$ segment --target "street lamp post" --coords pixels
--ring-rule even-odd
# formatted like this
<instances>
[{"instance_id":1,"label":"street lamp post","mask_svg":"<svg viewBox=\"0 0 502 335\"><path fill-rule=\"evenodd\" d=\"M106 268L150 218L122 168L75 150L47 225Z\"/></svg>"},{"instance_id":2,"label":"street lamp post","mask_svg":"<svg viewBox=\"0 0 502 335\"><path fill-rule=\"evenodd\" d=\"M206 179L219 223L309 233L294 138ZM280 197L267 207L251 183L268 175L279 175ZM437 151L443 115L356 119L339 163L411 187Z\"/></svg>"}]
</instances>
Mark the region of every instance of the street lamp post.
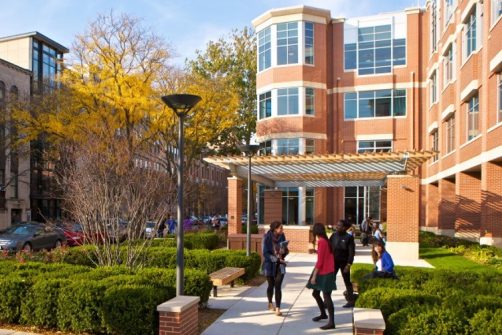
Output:
<instances>
[{"instance_id":1,"label":"street lamp post","mask_svg":"<svg viewBox=\"0 0 502 335\"><path fill-rule=\"evenodd\" d=\"M183 223L183 182L184 142L184 123L189 111L201 100L200 96L187 94L174 94L174 95L161 96L162 101L175 112L179 119L178 136L178 149L177 172L177 195L178 199L177 208L177 243L176 266L176 295L178 296L183 295L184 287L184 262L183 247L184 236Z\"/></svg>"},{"instance_id":2,"label":"street lamp post","mask_svg":"<svg viewBox=\"0 0 502 335\"><path fill-rule=\"evenodd\" d=\"M239 150L243 153L248 157L248 165L247 202L247 209L246 242L246 255L250 257L251 241L251 199L252 193L251 186L252 182L251 177L251 165L252 167L251 160L253 155L255 154L260 145L242 144L238 146Z\"/></svg>"}]
</instances>

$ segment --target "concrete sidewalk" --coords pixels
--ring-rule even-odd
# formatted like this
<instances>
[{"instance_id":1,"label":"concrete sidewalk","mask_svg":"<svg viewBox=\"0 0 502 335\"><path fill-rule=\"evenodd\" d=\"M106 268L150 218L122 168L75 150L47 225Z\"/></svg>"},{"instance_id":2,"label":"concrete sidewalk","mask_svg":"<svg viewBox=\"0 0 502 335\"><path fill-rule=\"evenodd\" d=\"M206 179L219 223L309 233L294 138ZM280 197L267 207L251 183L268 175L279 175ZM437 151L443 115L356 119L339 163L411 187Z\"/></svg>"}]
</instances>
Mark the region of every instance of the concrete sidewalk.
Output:
<instances>
[{"instance_id":1,"label":"concrete sidewalk","mask_svg":"<svg viewBox=\"0 0 502 335\"><path fill-rule=\"evenodd\" d=\"M337 290L333 292L332 296L335 306L335 317L336 329L328 331L318 329L327 321L313 322L311 319L319 314L318 308L311 294L312 290L308 290L305 286L314 266L317 256L313 254L291 254L287 257L288 262L287 273L284 279L282 291L283 295L281 309L284 315L280 317L267 310L266 283L258 287L243 287L231 289L222 288L217 298L210 297L208 307L228 310L201 334L206 335L228 335L232 334L263 335L327 334L344 334L353 335L352 316L352 308L341 308L346 302L343 296L345 288L341 274L337 276ZM353 263L372 264L371 253L371 247L364 247L358 243L356 247L356 256ZM399 263L395 265L425 267L432 267L424 259L412 262Z\"/></svg>"}]
</instances>

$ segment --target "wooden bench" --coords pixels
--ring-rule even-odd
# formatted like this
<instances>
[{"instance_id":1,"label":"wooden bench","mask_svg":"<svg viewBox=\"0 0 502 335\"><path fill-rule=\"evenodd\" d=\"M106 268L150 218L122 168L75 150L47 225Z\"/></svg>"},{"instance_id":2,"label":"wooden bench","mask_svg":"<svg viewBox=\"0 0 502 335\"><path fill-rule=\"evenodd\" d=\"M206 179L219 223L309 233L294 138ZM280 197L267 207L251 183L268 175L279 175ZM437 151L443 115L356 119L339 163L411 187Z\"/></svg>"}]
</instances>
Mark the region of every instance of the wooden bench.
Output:
<instances>
[{"instance_id":1,"label":"wooden bench","mask_svg":"<svg viewBox=\"0 0 502 335\"><path fill-rule=\"evenodd\" d=\"M353 311L354 333L356 335L362 334L366 334L383 335L386 327L382 312L378 309L358 308L354 308Z\"/></svg>"},{"instance_id":2,"label":"wooden bench","mask_svg":"<svg viewBox=\"0 0 502 335\"><path fill-rule=\"evenodd\" d=\"M245 274L245 269L243 268L226 267L214 272L209 275L213 285L213 296L217 298L217 287L219 286L226 285L230 284L232 288L234 285L234 280Z\"/></svg>"}]
</instances>

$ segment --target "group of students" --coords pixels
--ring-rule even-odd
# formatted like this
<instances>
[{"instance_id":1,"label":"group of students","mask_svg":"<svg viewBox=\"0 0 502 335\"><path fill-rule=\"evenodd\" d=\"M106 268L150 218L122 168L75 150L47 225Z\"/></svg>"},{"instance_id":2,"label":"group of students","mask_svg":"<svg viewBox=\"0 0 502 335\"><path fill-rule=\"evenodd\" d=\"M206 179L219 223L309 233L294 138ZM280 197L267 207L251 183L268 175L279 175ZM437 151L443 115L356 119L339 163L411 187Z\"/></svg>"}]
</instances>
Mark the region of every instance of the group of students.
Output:
<instances>
[{"instance_id":1,"label":"group of students","mask_svg":"<svg viewBox=\"0 0 502 335\"><path fill-rule=\"evenodd\" d=\"M336 289L336 275L340 269L346 288L344 293L347 303L342 307L349 308L354 307L355 297L350 277L350 270L355 254L355 244L353 235L346 232L350 225L346 220L340 220L336 225L336 231L328 238L324 224L316 223L313 227L313 233L317 242L317 261L306 286L314 290L312 294L319 308L320 314L312 319L316 322L327 319L327 323L319 328L326 330L335 328L334 313L334 306L331 296L332 291ZM267 279L268 285L267 290L268 308L278 316L282 316L281 307L282 294L281 287L284 278L286 265L285 257L289 253L282 223L276 221L271 224L269 231L265 234L262 245L264 262L262 270ZM395 278L394 266L391 256L386 252L384 244L379 240L375 240L372 250L372 257L376 268L369 276L374 278L379 277L390 277ZM272 301L275 293L275 308Z\"/></svg>"}]
</instances>

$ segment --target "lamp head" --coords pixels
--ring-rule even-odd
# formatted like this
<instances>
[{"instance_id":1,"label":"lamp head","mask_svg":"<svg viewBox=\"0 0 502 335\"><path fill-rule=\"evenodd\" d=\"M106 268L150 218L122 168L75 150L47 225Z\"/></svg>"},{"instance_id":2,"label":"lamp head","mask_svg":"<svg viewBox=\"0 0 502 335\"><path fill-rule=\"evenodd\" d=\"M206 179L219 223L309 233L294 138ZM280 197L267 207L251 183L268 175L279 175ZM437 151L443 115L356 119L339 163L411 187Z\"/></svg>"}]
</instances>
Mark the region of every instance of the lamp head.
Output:
<instances>
[{"instance_id":1,"label":"lamp head","mask_svg":"<svg viewBox=\"0 0 502 335\"><path fill-rule=\"evenodd\" d=\"M163 96L161 98L164 103L169 107L174 110L175 113L179 116L185 115L201 100L200 96L188 94L175 94L171 95Z\"/></svg>"}]
</instances>

